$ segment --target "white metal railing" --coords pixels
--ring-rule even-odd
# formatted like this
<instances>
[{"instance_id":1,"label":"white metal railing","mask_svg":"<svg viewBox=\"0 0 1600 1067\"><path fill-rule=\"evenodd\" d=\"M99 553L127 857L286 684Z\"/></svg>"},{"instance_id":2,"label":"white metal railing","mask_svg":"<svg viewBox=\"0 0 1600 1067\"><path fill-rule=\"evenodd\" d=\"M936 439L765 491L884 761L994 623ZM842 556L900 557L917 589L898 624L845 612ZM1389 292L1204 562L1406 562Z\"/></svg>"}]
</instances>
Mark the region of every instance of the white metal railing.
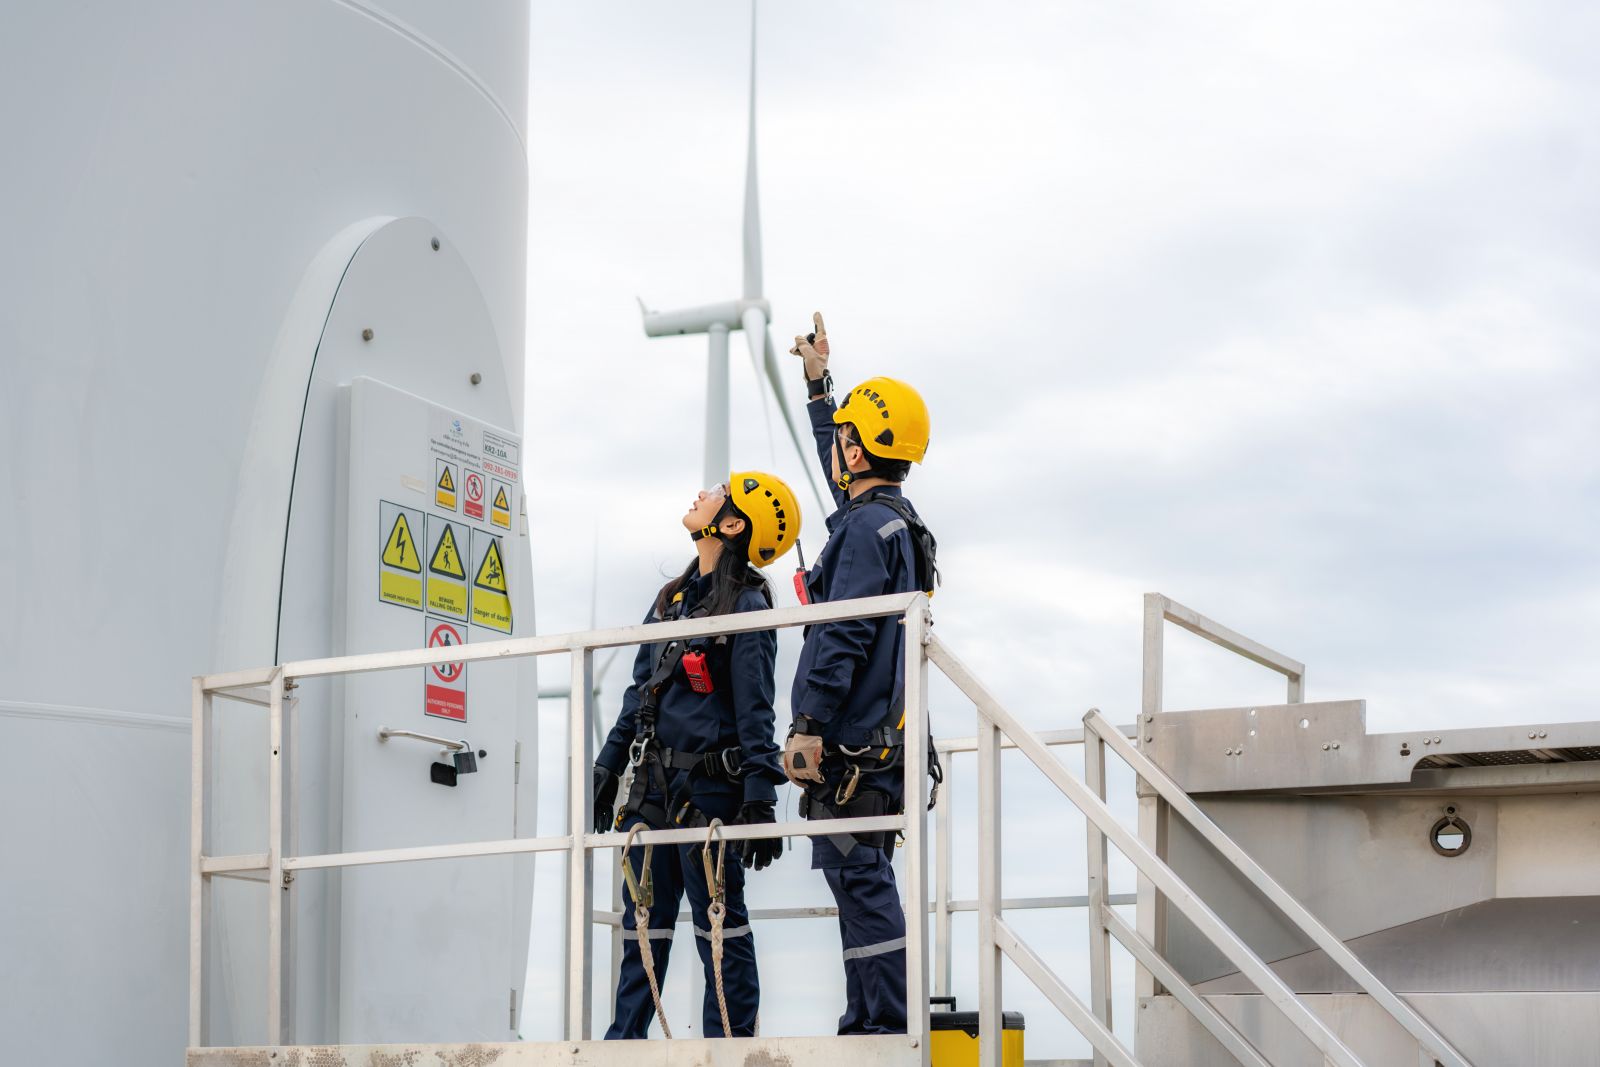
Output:
<instances>
[{"instance_id":1,"label":"white metal railing","mask_svg":"<svg viewBox=\"0 0 1600 1067\"><path fill-rule=\"evenodd\" d=\"M192 687L189 1046L205 1047L206 1029L204 952L213 878L238 877L286 888L297 870L558 851L567 853L565 1035L568 1040L588 1039L591 1032L591 998L593 850L622 847L625 833L592 833L591 767L594 741L588 723L595 650L687 638L785 628L852 619L900 616L905 629L905 732L911 738L926 736L926 660L924 642L930 622L927 597L919 592L672 622L432 648L291 662L278 666L195 677ZM286 694L304 679L431 666L560 654L572 656L568 727L568 829L563 835L302 856L287 854L284 827ZM210 854L207 783L214 701L220 697L268 709L268 849L266 853L223 856ZM904 891L907 901L927 902L925 831L928 786L926 745L913 743L904 746L905 815L726 826L724 840L896 831L903 834ZM271 1044L288 1043L284 1011L286 973L284 892L269 892L267 902L267 1031ZM917 993L908 1016L908 1035L927 1056L927 911L908 907L906 950L907 989ZM704 841L704 829L647 831L636 835L637 844L677 844Z\"/></svg>"},{"instance_id":2,"label":"white metal railing","mask_svg":"<svg viewBox=\"0 0 1600 1067\"><path fill-rule=\"evenodd\" d=\"M916 593L578 633L286 663L282 666L196 677L193 686L190 1008L189 1045L205 1046L204 949L212 878L241 877L287 888L295 870L542 852L567 852L564 1031L568 1041L590 1037L593 926L614 921L613 913L593 911L593 851L623 846L625 833L592 833L591 776L594 741L589 722L595 649L848 620L900 616L905 629L905 815L727 826L725 840L897 830L903 837L908 1035L926 1064L929 994L926 744L928 664L933 663L976 706L976 737L939 742L940 753L976 752L980 835L977 900L950 900L950 792L938 808L940 869L934 901L940 994L950 989L950 914L971 909L978 917L980 1063L1001 1067L1001 960L1008 957L1092 1044L1097 1064L1138 1067L1135 1057L1111 1032L1109 945L1113 937L1243 1065L1268 1067L1260 1052L1162 957L1161 939L1147 932L1146 899L1173 903L1333 1065L1363 1067L1355 1055L1165 861L1147 833L1145 793L1183 818L1417 1040L1421 1065L1472 1066L1356 959L1340 941L1217 827L1166 773L1095 709L1085 714L1083 730L1029 732L931 631L927 597ZM568 726L568 828L563 835L303 856L287 854L284 824L286 694L306 678L555 654L571 654ZM1018 748L1088 820L1087 893L1082 896L1009 899L1001 897L1001 749ZM214 699L223 697L266 708L269 717L267 853L214 857L209 851L206 784ZM1161 596L1146 596L1145 705L1134 735L1149 743L1160 706L1162 625L1169 620L1289 677L1290 701L1302 699L1304 667ZM1091 923L1090 1003L1086 1005L1004 921L1006 909L1082 907ZM286 976L284 892L268 893L267 1024L272 1044L288 1043L283 1008ZM1138 834L1122 825L1105 803L1105 757L1107 746L1129 765L1142 783ZM1123 852L1142 876L1137 929L1113 909L1126 901L1107 892L1108 844ZM638 844L678 844L704 841L704 829L641 832ZM1085 743L1083 779L1075 778L1050 748ZM752 912L752 919L834 915L830 907Z\"/></svg>"}]
</instances>

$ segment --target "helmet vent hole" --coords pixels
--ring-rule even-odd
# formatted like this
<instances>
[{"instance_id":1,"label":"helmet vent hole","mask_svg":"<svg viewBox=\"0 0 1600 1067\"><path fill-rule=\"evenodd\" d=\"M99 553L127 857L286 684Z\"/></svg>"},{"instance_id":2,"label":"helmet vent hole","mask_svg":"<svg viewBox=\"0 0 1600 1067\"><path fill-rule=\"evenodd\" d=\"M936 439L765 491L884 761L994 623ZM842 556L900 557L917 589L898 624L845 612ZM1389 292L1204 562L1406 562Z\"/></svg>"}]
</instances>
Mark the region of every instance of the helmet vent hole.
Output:
<instances>
[{"instance_id":1,"label":"helmet vent hole","mask_svg":"<svg viewBox=\"0 0 1600 1067\"><path fill-rule=\"evenodd\" d=\"M886 446L892 446L894 442L894 435L892 430L887 428L875 438L876 443Z\"/></svg>"}]
</instances>

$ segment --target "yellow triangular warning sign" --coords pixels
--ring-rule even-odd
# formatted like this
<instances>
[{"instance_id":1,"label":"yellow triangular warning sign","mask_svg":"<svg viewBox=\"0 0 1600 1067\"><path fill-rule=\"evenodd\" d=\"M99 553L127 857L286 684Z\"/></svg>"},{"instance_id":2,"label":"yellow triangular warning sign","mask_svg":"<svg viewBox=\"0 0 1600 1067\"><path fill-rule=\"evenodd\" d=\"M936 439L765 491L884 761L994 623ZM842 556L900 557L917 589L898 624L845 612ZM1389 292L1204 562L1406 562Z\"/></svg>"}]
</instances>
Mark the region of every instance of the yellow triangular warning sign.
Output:
<instances>
[{"instance_id":1,"label":"yellow triangular warning sign","mask_svg":"<svg viewBox=\"0 0 1600 1067\"><path fill-rule=\"evenodd\" d=\"M429 566L430 571L437 574L461 580L466 578L453 533L453 528L447 524L439 538L433 551Z\"/></svg>"},{"instance_id":2,"label":"yellow triangular warning sign","mask_svg":"<svg viewBox=\"0 0 1600 1067\"><path fill-rule=\"evenodd\" d=\"M450 468L449 466L441 466L441 474L437 484L437 488L449 492L454 492L454 486Z\"/></svg>"},{"instance_id":3,"label":"yellow triangular warning sign","mask_svg":"<svg viewBox=\"0 0 1600 1067\"><path fill-rule=\"evenodd\" d=\"M421 567L406 517L403 512L397 515L382 554L382 562L386 565L415 573L420 573Z\"/></svg>"},{"instance_id":4,"label":"yellow triangular warning sign","mask_svg":"<svg viewBox=\"0 0 1600 1067\"><path fill-rule=\"evenodd\" d=\"M509 504L504 486L498 486L492 505L494 509L509 511Z\"/></svg>"},{"instance_id":5,"label":"yellow triangular warning sign","mask_svg":"<svg viewBox=\"0 0 1600 1067\"><path fill-rule=\"evenodd\" d=\"M491 540L475 578L475 585L493 592L508 593L499 546L498 540Z\"/></svg>"}]
</instances>

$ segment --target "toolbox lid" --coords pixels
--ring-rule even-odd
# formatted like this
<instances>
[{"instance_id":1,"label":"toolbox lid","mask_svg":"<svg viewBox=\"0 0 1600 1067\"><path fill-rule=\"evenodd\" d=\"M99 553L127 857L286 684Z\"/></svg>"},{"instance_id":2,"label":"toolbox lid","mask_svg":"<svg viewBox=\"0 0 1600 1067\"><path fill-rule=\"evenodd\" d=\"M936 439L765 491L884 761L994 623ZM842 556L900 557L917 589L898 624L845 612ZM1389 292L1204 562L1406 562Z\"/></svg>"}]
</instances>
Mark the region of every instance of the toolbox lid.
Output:
<instances>
[{"instance_id":1,"label":"toolbox lid","mask_svg":"<svg viewBox=\"0 0 1600 1067\"><path fill-rule=\"evenodd\" d=\"M931 1012L929 1018L930 1031L941 1031L962 1030L975 1039L978 1035L978 1011L960 1011L958 1012ZM1007 1030L1025 1030L1024 1018L1021 1012L1002 1012L1002 1029Z\"/></svg>"}]
</instances>

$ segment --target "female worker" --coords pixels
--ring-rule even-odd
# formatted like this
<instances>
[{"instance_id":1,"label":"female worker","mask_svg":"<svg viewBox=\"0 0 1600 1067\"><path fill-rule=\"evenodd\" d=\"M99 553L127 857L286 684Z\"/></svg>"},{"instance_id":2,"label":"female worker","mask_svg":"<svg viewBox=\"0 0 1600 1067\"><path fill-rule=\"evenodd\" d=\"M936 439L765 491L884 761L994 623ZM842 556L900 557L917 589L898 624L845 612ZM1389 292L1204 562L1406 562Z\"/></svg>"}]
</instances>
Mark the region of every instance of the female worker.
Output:
<instances>
[{"instance_id":1,"label":"female worker","mask_svg":"<svg viewBox=\"0 0 1600 1067\"><path fill-rule=\"evenodd\" d=\"M785 780L774 735L775 632L764 631L641 646L634 664L633 681L594 768L595 831L706 826L715 818L727 823L774 823L775 784ZM770 473L734 472L727 484L701 492L682 520L695 545L695 559L657 592L645 622L669 621L770 608L773 596L760 568L775 562L796 542L801 521L794 493ZM707 915L715 887L708 887L701 843L630 849L627 861L641 881L648 865L651 887L639 891L648 908L648 951L639 941L631 886L623 918L626 939L609 1038L644 1038L657 1003L651 985L664 983L681 895L689 896L695 942L707 974L702 1035L725 1036L712 965L712 924ZM722 980L729 1029L734 1036L753 1036L760 1001L753 942L743 897L744 866L762 869L782 852L781 837L730 844L725 857ZM614 821L619 776L631 764L632 784Z\"/></svg>"}]
</instances>

